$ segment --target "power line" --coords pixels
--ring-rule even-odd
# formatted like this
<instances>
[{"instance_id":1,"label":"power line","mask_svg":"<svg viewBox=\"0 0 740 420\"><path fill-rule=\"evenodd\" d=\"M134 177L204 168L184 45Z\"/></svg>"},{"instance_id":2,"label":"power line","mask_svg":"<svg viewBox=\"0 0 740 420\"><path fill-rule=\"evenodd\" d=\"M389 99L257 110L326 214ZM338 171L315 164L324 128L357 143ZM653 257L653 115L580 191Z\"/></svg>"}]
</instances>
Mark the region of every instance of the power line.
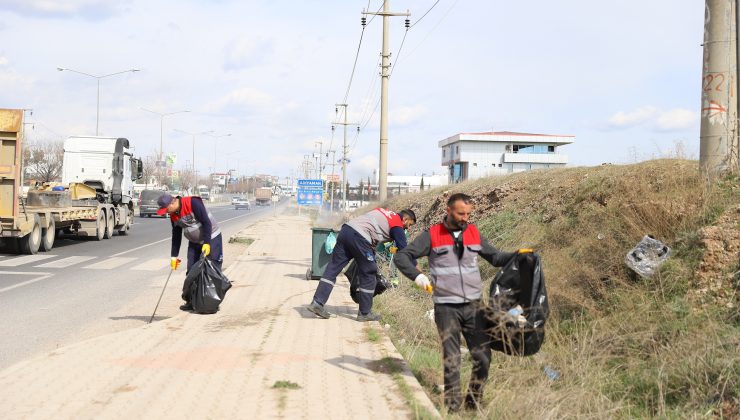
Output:
<instances>
[{"instance_id":1,"label":"power line","mask_svg":"<svg viewBox=\"0 0 740 420\"><path fill-rule=\"evenodd\" d=\"M349 81L344 98L343 103L347 103L347 99L350 91L359 55L366 26L364 23L364 17L363 19L363 23L360 37L352 69L351 74ZM374 14L373 16L367 24L371 23L375 16ZM370 3L368 0L368 9ZM380 11L380 8L377 10Z\"/></svg>"},{"instance_id":2,"label":"power line","mask_svg":"<svg viewBox=\"0 0 740 420\"><path fill-rule=\"evenodd\" d=\"M439 2L441 0L436 0L434 4L414 23L409 27L412 27L419 23Z\"/></svg>"},{"instance_id":3,"label":"power line","mask_svg":"<svg viewBox=\"0 0 740 420\"><path fill-rule=\"evenodd\" d=\"M419 47L419 46L423 44L429 36L445 19L456 5L459 0L455 0L455 1L435 25L424 37L411 51L407 56L411 56Z\"/></svg>"}]
</instances>

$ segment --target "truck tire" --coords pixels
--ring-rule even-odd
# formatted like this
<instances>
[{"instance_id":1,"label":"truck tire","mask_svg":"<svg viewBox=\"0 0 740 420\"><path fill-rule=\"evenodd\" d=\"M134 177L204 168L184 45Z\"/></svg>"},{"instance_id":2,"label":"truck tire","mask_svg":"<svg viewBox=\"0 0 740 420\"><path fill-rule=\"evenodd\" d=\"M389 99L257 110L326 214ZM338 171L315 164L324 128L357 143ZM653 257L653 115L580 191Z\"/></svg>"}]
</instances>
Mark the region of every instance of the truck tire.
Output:
<instances>
[{"instance_id":1,"label":"truck tire","mask_svg":"<svg viewBox=\"0 0 740 420\"><path fill-rule=\"evenodd\" d=\"M42 230L42 238L40 247L42 251L51 251L53 247L56 235L55 221L54 221L53 217L50 217L49 224L47 228Z\"/></svg>"},{"instance_id":2,"label":"truck tire","mask_svg":"<svg viewBox=\"0 0 740 420\"><path fill-rule=\"evenodd\" d=\"M32 255L37 253L41 244L42 232L39 215L34 215L33 227L30 233L20 239L20 246L22 254L30 254Z\"/></svg>"},{"instance_id":3,"label":"truck tire","mask_svg":"<svg viewBox=\"0 0 740 420\"><path fill-rule=\"evenodd\" d=\"M106 226L106 221L105 212L100 208L96 223L96 233L95 240L99 241L103 239L105 234Z\"/></svg>"},{"instance_id":4,"label":"truck tire","mask_svg":"<svg viewBox=\"0 0 740 420\"><path fill-rule=\"evenodd\" d=\"M106 212L106 223L105 228L104 239L108 239L112 238L114 230L114 218L113 211L114 210L110 209Z\"/></svg>"}]
</instances>

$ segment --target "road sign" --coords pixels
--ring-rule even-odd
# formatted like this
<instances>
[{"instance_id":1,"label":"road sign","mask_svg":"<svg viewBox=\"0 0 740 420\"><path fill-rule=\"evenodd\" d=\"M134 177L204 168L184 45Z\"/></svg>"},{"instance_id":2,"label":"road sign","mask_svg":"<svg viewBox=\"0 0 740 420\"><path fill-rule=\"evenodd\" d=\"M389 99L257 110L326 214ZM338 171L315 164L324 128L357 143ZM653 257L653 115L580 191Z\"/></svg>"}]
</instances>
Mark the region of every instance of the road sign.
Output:
<instances>
[{"instance_id":1,"label":"road sign","mask_svg":"<svg viewBox=\"0 0 740 420\"><path fill-rule=\"evenodd\" d=\"M298 205L317 206L321 205L323 201L323 181L320 179L298 179L298 187L296 195Z\"/></svg>"},{"instance_id":2,"label":"road sign","mask_svg":"<svg viewBox=\"0 0 740 420\"><path fill-rule=\"evenodd\" d=\"M340 182L340 175L338 174L327 174L326 176L327 182L336 182L336 183Z\"/></svg>"}]
</instances>

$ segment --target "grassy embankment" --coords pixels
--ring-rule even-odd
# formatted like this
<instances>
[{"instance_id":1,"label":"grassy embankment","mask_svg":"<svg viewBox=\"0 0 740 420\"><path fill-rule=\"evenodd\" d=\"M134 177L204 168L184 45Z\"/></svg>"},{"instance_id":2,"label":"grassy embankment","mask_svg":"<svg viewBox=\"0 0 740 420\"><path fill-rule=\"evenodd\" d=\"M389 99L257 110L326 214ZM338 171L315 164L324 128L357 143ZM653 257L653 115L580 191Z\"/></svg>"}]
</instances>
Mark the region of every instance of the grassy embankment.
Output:
<instances>
[{"instance_id":1,"label":"grassy embankment","mask_svg":"<svg viewBox=\"0 0 740 420\"><path fill-rule=\"evenodd\" d=\"M697 162L681 160L658 160L632 165L536 171L486 179L390 199L384 206L392 209L413 208L419 220L414 233L442 219L446 192L466 192L476 199L475 223L492 244L505 251L528 246L541 251L552 312L546 328L546 342L540 353L527 359L494 354L483 413L464 413L459 417L520 418L554 418L740 417L740 321L737 292L740 281L738 249L740 226L740 177L729 177L709 187L700 179ZM424 314L433 307L430 298L403 280L401 287L376 298L376 308L391 325L391 337L435 403L441 408L441 357L436 328ZM652 279L642 279L624 265L625 254L647 233L673 247L673 254ZM721 237L708 259L708 231ZM484 262L480 266L488 284L496 270ZM542 372L545 365L560 372L560 378L552 381ZM470 362L464 358L463 383L467 383Z\"/></svg>"}]
</instances>

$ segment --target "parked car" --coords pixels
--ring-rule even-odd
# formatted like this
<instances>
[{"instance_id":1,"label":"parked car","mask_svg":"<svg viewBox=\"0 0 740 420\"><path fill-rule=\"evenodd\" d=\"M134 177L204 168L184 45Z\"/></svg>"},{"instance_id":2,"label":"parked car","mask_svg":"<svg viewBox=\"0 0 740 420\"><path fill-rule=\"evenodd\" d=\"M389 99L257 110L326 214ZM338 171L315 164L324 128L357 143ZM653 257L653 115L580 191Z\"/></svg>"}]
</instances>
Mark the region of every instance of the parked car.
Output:
<instances>
[{"instance_id":1,"label":"parked car","mask_svg":"<svg viewBox=\"0 0 740 420\"><path fill-rule=\"evenodd\" d=\"M251 205L249 201L246 197L236 197L235 196L236 200L232 202L236 210L242 208L247 210L251 210Z\"/></svg>"},{"instance_id":2,"label":"parked car","mask_svg":"<svg viewBox=\"0 0 740 420\"><path fill-rule=\"evenodd\" d=\"M162 190L143 190L139 197L139 211L140 217L151 217L152 215L156 215L159 208L157 201L160 196L167 193L166 191ZM163 217L167 217L166 215Z\"/></svg>"}]
</instances>

